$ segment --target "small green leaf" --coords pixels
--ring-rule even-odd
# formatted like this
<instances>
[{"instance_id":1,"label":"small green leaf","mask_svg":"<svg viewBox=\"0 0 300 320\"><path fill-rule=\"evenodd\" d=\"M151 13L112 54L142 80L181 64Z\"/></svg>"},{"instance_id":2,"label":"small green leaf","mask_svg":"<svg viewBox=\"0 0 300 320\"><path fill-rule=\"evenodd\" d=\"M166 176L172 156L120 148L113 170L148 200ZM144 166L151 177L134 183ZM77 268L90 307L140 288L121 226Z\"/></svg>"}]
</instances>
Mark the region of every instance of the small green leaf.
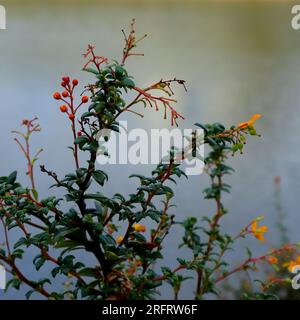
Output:
<instances>
[{"instance_id":1,"label":"small green leaf","mask_svg":"<svg viewBox=\"0 0 300 320\"><path fill-rule=\"evenodd\" d=\"M17 171L12 172L8 177L7 180L7 184L11 184L15 183L17 176Z\"/></svg>"},{"instance_id":2,"label":"small green leaf","mask_svg":"<svg viewBox=\"0 0 300 320\"><path fill-rule=\"evenodd\" d=\"M130 88L133 88L135 85L134 81L129 78L126 78L121 81L122 86Z\"/></svg>"},{"instance_id":3,"label":"small green leaf","mask_svg":"<svg viewBox=\"0 0 300 320\"><path fill-rule=\"evenodd\" d=\"M103 186L106 180L108 180L108 177L106 173L100 170L98 170L93 173L93 177L96 182L102 186Z\"/></svg>"},{"instance_id":4,"label":"small green leaf","mask_svg":"<svg viewBox=\"0 0 300 320\"><path fill-rule=\"evenodd\" d=\"M39 197L37 190L35 189L30 190L32 191L33 196L35 200L38 200L38 195Z\"/></svg>"}]
</instances>

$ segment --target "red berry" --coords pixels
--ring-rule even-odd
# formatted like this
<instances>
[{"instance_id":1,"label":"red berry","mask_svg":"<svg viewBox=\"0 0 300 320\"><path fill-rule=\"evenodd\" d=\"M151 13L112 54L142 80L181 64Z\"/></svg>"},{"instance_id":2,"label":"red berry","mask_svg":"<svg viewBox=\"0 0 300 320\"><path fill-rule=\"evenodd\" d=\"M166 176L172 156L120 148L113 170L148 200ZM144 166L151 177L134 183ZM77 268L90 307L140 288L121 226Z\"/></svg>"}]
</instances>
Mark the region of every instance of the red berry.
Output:
<instances>
[{"instance_id":1,"label":"red berry","mask_svg":"<svg viewBox=\"0 0 300 320\"><path fill-rule=\"evenodd\" d=\"M70 114L69 117L70 120L74 120L75 119L75 115L74 114Z\"/></svg>"},{"instance_id":2,"label":"red berry","mask_svg":"<svg viewBox=\"0 0 300 320\"><path fill-rule=\"evenodd\" d=\"M70 82L70 78L66 76L61 79L67 84Z\"/></svg>"},{"instance_id":3,"label":"red berry","mask_svg":"<svg viewBox=\"0 0 300 320\"><path fill-rule=\"evenodd\" d=\"M65 105L64 105L60 106L60 108L61 112L66 113L68 111L68 107Z\"/></svg>"},{"instance_id":4,"label":"red berry","mask_svg":"<svg viewBox=\"0 0 300 320\"><path fill-rule=\"evenodd\" d=\"M76 79L75 78L72 82L74 86L77 86L78 84L78 80Z\"/></svg>"},{"instance_id":5,"label":"red berry","mask_svg":"<svg viewBox=\"0 0 300 320\"><path fill-rule=\"evenodd\" d=\"M63 97L65 98L69 96L69 93L67 91L63 91L62 94Z\"/></svg>"},{"instance_id":6,"label":"red berry","mask_svg":"<svg viewBox=\"0 0 300 320\"><path fill-rule=\"evenodd\" d=\"M82 136L82 132L80 130L77 134L78 137Z\"/></svg>"},{"instance_id":7,"label":"red berry","mask_svg":"<svg viewBox=\"0 0 300 320\"><path fill-rule=\"evenodd\" d=\"M82 103L87 103L89 100L90 99L86 96L83 96L82 99Z\"/></svg>"},{"instance_id":8,"label":"red berry","mask_svg":"<svg viewBox=\"0 0 300 320\"><path fill-rule=\"evenodd\" d=\"M60 100L61 98L61 96L59 92L55 92L53 95L53 98L57 100Z\"/></svg>"},{"instance_id":9,"label":"red berry","mask_svg":"<svg viewBox=\"0 0 300 320\"><path fill-rule=\"evenodd\" d=\"M62 83L61 81L61 86L64 87L66 87L67 84L63 81Z\"/></svg>"},{"instance_id":10,"label":"red berry","mask_svg":"<svg viewBox=\"0 0 300 320\"><path fill-rule=\"evenodd\" d=\"M60 111L63 112L68 112L68 107L66 105L62 105L61 107L60 105Z\"/></svg>"}]
</instances>

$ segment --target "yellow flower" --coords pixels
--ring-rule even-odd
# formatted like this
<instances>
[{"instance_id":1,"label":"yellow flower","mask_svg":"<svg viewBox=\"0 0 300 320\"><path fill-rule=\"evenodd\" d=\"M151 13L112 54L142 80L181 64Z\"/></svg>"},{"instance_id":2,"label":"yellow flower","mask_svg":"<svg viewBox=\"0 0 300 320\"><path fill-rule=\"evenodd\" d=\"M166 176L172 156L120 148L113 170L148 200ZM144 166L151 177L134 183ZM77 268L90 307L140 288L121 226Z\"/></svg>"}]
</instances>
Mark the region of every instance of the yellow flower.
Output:
<instances>
[{"instance_id":1,"label":"yellow flower","mask_svg":"<svg viewBox=\"0 0 300 320\"><path fill-rule=\"evenodd\" d=\"M298 256L296 260L293 260L289 262L283 264L284 267L288 267L286 268L291 272L292 272L295 266L300 266L300 256Z\"/></svg>"},{"instance_id":2,"label":"yellow flower","mask_svg":"<svg viewBox=\"0 0 300 320\"><path fill-rule=\"evenodd\" d=\"M120 244L121 244L124 238L123 236L118 236L116 240L117 243Z\"/></svg>"},{"instance_id":3,"label":"yellow flower","mask_svg":"<svg viewBox=\"0 0 300 320\"><path fill-rule=\"evenodd\" d=\"M278 258L274 256L270 256L268 257L267 258L268 262L271 264L278 264Z\"/></svg>"},{"instance_id":4,"label":"yellow flower","mask_svg":"<svg viewBox=\"0 0 300 320\"><path fill-rule=\"evenodd\" d=\"M264 241L264 232L265 234L268 230L268 228L267 226L263 226L259 227L257 225L257 221L253 221L251 225L251 231L258 240L263 241Z\"/></svg>"},{"instance_id":5,"label":"yellow flower","mask_svg":"<svg viewBox=\"0 0 300 320\"><path fill-rule=\"evenodd\" d=\"M146 227L143 225L138 224L134 224L133 227L136 232L145 232L146 231Z\"/></svg>"},{"instance_id":6,"label":"yellow flower","mask_svg":"<svg viewBox=\"0 0 300 320\"><path fill-rule=\"evenodd\" d=\"M252 127L254 126L254 122L258 119L262 117L261 114L254 114L249 121L240 123L239 125L238 123L238 128L240 129L244 129L248 127Z\"/></svg>"}]
</instances>

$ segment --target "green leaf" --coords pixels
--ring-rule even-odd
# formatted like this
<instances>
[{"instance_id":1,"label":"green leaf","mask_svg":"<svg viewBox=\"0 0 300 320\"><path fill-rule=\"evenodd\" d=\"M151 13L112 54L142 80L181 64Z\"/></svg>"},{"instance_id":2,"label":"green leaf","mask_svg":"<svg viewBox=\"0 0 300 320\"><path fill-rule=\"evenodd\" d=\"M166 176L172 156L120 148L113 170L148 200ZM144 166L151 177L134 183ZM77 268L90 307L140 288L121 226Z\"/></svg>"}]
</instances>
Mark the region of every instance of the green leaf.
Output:
<instances>
[{"instance_id":1,"label":"green leaf","mask_svg":"<svg viewBox=\"0 0 300 320\"><path fill-rule=\"evenodd\" d=\"M7 184L14 184L16 180L17 176L17 171L12 172L8 177L7 180Z\"/></svg>"},{"instance_id":2,"label":"green leaf","mask_svg":"<svg viewBox=\"0 0 300 320\"><path fill-rule=\"evenodd\" d=\"M134 81L129 78L126 78L121 81L122 86L130 88L133 88L135 85Z\"/></svg>"},{"instance_id":3,"label":"green leaf","mask_svg":"<svg viewBox=\"0 0 300 320\"><path fill-rule=\"evenodd\" d=\"M100 239L101 244L106 245L115 246L116 243L115 242L114 238L107 234L105 235L103 235L103 234L99 236L99 241Z\"/></svg>"},{"instance_id":4,"label":"green leaf","mask_svg":"<svg viewBox=\"0 0 300 320\"><path fill-rule=\"evenodd\" d=\"M108 177L106 173L100 170L96 170L98 171L95 171L92 175L95 181L102 186L103 186L106 180L108 180Z\"/></svg>"},{"instance_id":5,"label":"green leaf","mask_svg":"<svg viewBox=\"0 0 300 320\"><path fill-rule=\"evenodd\" d=\"M26 238L22 237L14 244L14 249L15 249L23 245L27 244L28 240Z\"/></svg>"},{"instance_id":6,"label":"green leaf","mask_svg":"<svg viewBox=\"0 0 300 320\"><path fill-rule=\"evenodd\" d=\"M25 295L26 299L29 300L32 294L35 293L35 290L29 290Z\"/></svg>"},{"instance_id":7,"label":"green leaf","mask_svg":"<svg viewBox=\"0 0 300 320\"><path fill-rule=\"evenodd\" d=\"M31 191L32 191L33 196L35 200L38 200L38 193L36 189L32 189Z\"/></svg>"},{"instance_id":8,"label":"green leaf","mask_svg":"<svg viewBox=\"0 0 300 320\"><path fill-rule=\"evenodd\" d=\"M150 209L150 210L147 211L147 216L151 217L150 218L158 223L159 223L161 216L161 212L159 211Z\"/></svg>"},{"instance_id":9,"label":"green leaf","mask_svg":"<svg viewBox=\"0 0 300 320\"><path fill-rule=\"evenodd\" d=\"M80 136L78 137L77 137L74 143L79 145L80 143L80 145L88 142L88 138L85 136Z\"/></svg>"},{"instance_id":10,"label":"green leaf","mask_svg":"<svg viewBox=\"0 0 300 320\"><path fill-rule=\"evenodd\" d=\"M94 112L84 112L81 117L81 119L83 119L94 115Z\"/></svg>"},{"instance_id":11,"label":"green leaf","mask_svg":"<svg viewBox=\"0 0 300 320\"><path fill-rule=\"evenodd\" d=\"M87 67L83 69L84 71L92 73L96 75L100 74L99 73L98 71L92 68L88 67Z\"/></svg>"},{"instance_id":12,"label":"green leaf","mask_svg":"<svg viewBox=\"0 0 300 320\"><path fill-rule=\"evenodd\" d=\"M127 73L126 71L122 66L118 65L117 65L115 69L116 77L119 79L125 75L126 77Z\"/></svg>"},{"instance_id":13,"label":"green leaf","mask_svg":"<svg viewBox=\"0 0 300 320\"><path fill-rule=\"evenodd\" d=\"M96 270L93 268L85 268L81 270L78 273L79 275L89 277L96 277Z\"/></svg>"},{"instance_id":14,"label":"green leaf","mask_svg":"<svg viewBox=\"0 0 300 320\"><path fill-rule=\"evenodd\" d=\"M55 234L55 238L54 239L55 241L59 241L60 239L65 237L66 236L72 233L78 233L79 230L80 232L80 228L76 227L72 228L63 228L62 230Z\"/></svg>"},{"instance_id":15,"label":"green leaf","mask_svg":"<svg viewBox=\"0 0 300 320\"><path fill-rule=\"evenodd\" d=\"M57 274L59 274L61 272L61 268L59 267L55 267L51 272L53 278L55 278Z\"/></svg>"},{"instance_id":16,"label":"green leaf","mask_svg":"<svg viewBox=\"0 0 300 320\"><path fill-rule=\"evenodd\" d=\"M35 266L37 271L44 265L46 261L44 257L40 255L39 255L35 257L33 261L33 263Z\"/></svg>"},{"instance_id":17,"label":"green leaf","mask_svg":"<svg viewBox=\"0 0 300 320\"><path fill-rule=\"evenodd\" d=\"M198 127L199 127L205 131L206 134L207 130L206 126L199 123L195 123L194 125Z\"/></svg>"},{"instance_id":18,"label":"green leaf","mask_svg":"<svg viewBox=\"0 0 300 320\"><path fill-rule=\"evenodd\" d=\"M116 254L115 253L110 251L106 251L106 255L107 259L111 262L115 262L120 260L120 257Z\"/></svg>"},{"instance_id":19,"label":"green leaf","mask_svg":"<svg viewBox=\"0 0 300 320\"><path fill-rule=\"evenodd\" d=\"M59 241L55 246L55 248L74 248L74 247L82 245L82 243L72 240L61 240L63 241Z\"/></svg>"}]
</instances>

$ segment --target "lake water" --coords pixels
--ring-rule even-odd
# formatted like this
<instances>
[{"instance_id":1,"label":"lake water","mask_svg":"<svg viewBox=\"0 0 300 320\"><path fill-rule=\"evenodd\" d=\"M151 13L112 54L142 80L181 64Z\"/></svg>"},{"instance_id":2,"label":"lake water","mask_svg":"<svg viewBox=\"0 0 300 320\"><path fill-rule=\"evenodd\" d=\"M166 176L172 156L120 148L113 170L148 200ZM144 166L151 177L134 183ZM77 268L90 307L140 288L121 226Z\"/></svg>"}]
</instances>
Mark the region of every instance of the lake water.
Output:
<instances>
[{"instance_id":1,"label":"lake water","mask_svg":"<svg viewBox=\"0 0 300 320\"><path fill-rule=\"evenodd\" d=\"M20 170L20 178L24 183L27 178L23 174L24 161L12 140L10 131L18 127L22 119L35 115L39 116L43 131L33 142L36 147L43 146L45 150L40 161L61 175L72 170L66 148L70 143L70 133L52 95L59 87L60 77L66 74L84 81L93 81L80 70L83 64L82 54L89 43L95 44L101 55L118 59L121 54L123 37L121 31L135 16L139 35L146 33L150 36L140 44L138 51L145 53L145 57L130 58L128 69L141 87L163 78L177 77L187 80L188 92L178 88L178 110L186 116L185 126L191 126L195 122L209 123L219 121L228 126L247 120L255 113L261 113L264 117L256 123L262 138L250 139L242 156L237 155L230 161L237 171L228 181L234 186L232 192L224 201L230 212L224 219L224 229L236 232L253 218L263 214L270 228L269 243L264 246L255 241L245 241L239 248L249 245L258 253L277 243L276 214L274 207L274 176L282 176L282 204L287 217L286 223L292 241L299 241L298 227L300 220L298 200L300 192L300 151L299 146L300 120L300 31L294 31L291 27L291 3L235 3L184 1L43 1L2 1L7 11L7 30L0 32L0 132L1 154L0 170L2 175L16 169ZM191 215L203 216L214 212L213 203L203 200L202 191L207 184L207 178L203 175L184 180L175 188L177 208L173 210L178 220ZM119 166L106 168L111 176L104 193L109 195L118 192L128 193L134 190L135 182L128 183L127 177L133 172L148 173L151 169L146 166ZM127 117L132 127L140 126L147 128L169 126L154 110L143 110L147 116L141 120L131 115ZM166 258L170 266L176 264L178 233L176 229L168 238ZM49 179L37 173L41 194L47 194ZM243 251L238 251L232 261L239 261L243 256ZM11 290L7 297L17 299L21 295ZM170 297L170 291L166 287L162 293L162 297ZM187 287L180 298L189 298ZM29 274L33 273L29 261L27 269Z\"/></svg>"}]
</instances>

